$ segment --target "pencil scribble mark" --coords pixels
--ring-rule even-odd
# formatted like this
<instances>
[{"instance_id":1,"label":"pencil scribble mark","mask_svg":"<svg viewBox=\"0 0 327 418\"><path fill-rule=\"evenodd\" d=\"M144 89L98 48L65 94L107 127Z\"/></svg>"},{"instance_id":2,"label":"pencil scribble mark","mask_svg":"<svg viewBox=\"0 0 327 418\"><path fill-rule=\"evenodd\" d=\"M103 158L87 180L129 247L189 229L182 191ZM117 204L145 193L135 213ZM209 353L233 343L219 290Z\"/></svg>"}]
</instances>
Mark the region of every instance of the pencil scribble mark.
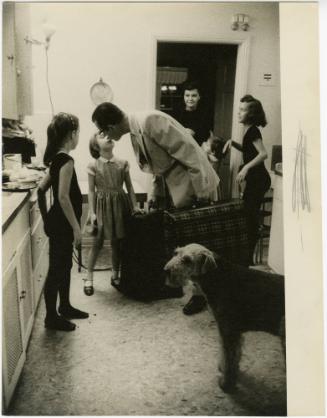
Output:
<instances>
[{"instance_id":1,"label":"pencil scribble mark","mask_svg":"<svg viewBox=\"0 0 327 418\"><path fill-rule=\"evenodd\" d=\"M307 178L307 159L306 142L307 138L306 138L301 129L299 131L296 150L296 154L293 177L292 198L292 206L293 212L297 211L298 215L299 215L300 206L304 210L311 211L309 192Z\"/></svg>"}]
</instances>

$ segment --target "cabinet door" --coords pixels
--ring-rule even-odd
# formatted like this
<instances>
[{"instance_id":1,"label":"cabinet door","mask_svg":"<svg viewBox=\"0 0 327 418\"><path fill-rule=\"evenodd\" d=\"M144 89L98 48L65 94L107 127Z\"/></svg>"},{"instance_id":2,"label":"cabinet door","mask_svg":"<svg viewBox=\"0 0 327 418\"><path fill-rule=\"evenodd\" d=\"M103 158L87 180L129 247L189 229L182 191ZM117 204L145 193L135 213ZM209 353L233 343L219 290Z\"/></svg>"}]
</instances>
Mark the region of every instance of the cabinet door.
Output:
<instances>
[{"instance_id":1,"label":"cabinet door","mask_svg":"<svg viewBox=\"0 0 327 418\"><path fill-rule=\"evenodd\" d=\"M39 301L42 292L47 275L48 271L49 263L49 243L50 242L46 241L41 253L36 269L34 271L34 297L35 311Z\"/></svg>"},{"instance_id":2,"label":"cabinet door","mask_svg":"<svg viewBox=\"0 0 327 418\"><path fill-rule=\"evenodd\" d=\"M2 65L3 77L2 102L3 112L2 117L9 119L17 119L18 115L17 106L17 96L16 73L15 37L15 4L10 2L3 3L3 54Z\"/></svg>"},{"instance_id":3,"label":"cabinet door","mask_svg":"<svg viewBox=\"0 0 327 418\"><path fill-rule=\"evenodd\" d=\"M33 301L34 297L33 280L32 268L31 251L30 230L27 231L20 245L18 255L18 286L22 331L24 348L26 348L33 324L34 314L34 305Z\"/></svg>"},{"instance_id":4,"label":"cabinet door","mask_svg":"<svg viewBox=\"0 0 327 418\"><path fill-rule=\"evenodd\" d=\"M25 359L25 355L20 317L20 305L18 285L19 268L17 263L18 259L17 254L3 274L3 337L2 341L3 375L3 393L5 404L5 408L7 408L13 393L22 369Z\"/></svg>"}]
</instances>

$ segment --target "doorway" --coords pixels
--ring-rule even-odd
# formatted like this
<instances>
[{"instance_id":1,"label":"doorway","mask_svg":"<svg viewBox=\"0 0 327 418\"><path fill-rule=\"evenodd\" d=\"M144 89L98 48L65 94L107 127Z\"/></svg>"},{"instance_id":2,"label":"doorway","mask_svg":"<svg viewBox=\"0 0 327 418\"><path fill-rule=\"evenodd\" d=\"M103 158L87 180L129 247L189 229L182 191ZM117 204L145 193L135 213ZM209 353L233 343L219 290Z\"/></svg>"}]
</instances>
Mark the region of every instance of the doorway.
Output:
<instances>
[{"instance_id":1,"label":"doorway","mask_svg":"<svg viewBox=\"0 0 327 418\"><path fill-rule=\"evenodd\" d=\"M228 140L232 135L232 124L235 83L238 48L238 44L222 44L198 42L183 42L157 41L156 108L173 116L184 103L183 98L183 82L188 81L197 81L201 87L201 101L205 108L214 134ZM231 198L230 183L230 164L229 159L225 159L220 167L219 174L221 181L223 199Z\"/></svg>"}]
</instances>

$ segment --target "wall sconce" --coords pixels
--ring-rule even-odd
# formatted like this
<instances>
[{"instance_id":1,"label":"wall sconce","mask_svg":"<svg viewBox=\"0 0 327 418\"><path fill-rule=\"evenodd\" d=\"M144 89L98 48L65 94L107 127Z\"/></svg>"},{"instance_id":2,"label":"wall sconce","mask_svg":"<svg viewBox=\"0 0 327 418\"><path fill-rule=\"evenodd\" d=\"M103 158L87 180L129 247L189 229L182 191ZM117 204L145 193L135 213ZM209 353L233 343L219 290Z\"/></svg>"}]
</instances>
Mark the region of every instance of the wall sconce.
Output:
<instances>
[{"instance_id":1,"label":"wall sconce","mask_svg":"<svg viewBox=\"0 0 327 418\"><path fill-rule=\"evenodd\" d=\"M45 38L44 42L31 38L28 37L28 34L24 39L27 45L29 42L30 44L35 45L44 45L45 49L46 61L46 81L47 85L50 104L51 108L52 116L54 116L55 110L54 112L54 107L51 92L49 80L49 72L48 51L50 44L51 37L53 36L56 31L56 27L46 21L42 24L42 27Z\"/></svg>"},{"instance_id":2,"label":"wall sconce","mask_svg":"<svg viewBox=\"0 0 327 418\"><path fill-rule=\"evenodd\" d=\"M247 31L249 27L249 19L248 15L242 14L235 14L232 16L232 20L231 29L235 31L236 30L242 29L243 31Z\"/></svg>"},{"instance_id":3,"label":"wall sconce","mask_svg":"<svg viewBox=\"0 0 327 418\"><path fill-rule=\"evenodd\" d=\"M43 32L45 36L45 40L44 42L31 38L30 39L27 35L24 39L26 43L29 43L35 45L44 45L46 50L48 50L50 43L51 38L54 34L56 31L56 27L48 22L44 22L42 25Z\"/></svg>"}]
</instances>

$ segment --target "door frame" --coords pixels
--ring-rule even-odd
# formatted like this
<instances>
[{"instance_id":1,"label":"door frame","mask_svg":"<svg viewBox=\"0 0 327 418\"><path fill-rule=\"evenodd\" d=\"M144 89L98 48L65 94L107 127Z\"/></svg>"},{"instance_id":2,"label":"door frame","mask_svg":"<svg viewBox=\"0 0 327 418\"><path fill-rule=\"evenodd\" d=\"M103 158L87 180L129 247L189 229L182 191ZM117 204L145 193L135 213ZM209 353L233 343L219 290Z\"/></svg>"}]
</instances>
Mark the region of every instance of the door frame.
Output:
<instances>
[{"instance_id":1,"label":"door frame","mask_svg":"<svg viewBox=\"0 0 327 418\"><path fill-rule=\"evenodd\" d=\"M180 43L184 42L197 44L201 43L212 44L229 44L238 46L237 50L236 67L235 82L233 104L232 129L232 138L239 142L243 135L243 126L238 122L237 117L238 107L240 100L247 92L249 65L249 58L251 39L249 35L243 38L239 38L235 39L229 38L210 36L171 35L153 35L152 44L151 80L151 84L149 102L154 109L156 105L156 77L158 42L165 42ZM231 197L237 197L239 191L235 186L235 179L239 165L241 164L241 153L237 152L237 154L233 148L231 149L230 166L231 175L230 178Z\"/></svg>"}]
</instances>

